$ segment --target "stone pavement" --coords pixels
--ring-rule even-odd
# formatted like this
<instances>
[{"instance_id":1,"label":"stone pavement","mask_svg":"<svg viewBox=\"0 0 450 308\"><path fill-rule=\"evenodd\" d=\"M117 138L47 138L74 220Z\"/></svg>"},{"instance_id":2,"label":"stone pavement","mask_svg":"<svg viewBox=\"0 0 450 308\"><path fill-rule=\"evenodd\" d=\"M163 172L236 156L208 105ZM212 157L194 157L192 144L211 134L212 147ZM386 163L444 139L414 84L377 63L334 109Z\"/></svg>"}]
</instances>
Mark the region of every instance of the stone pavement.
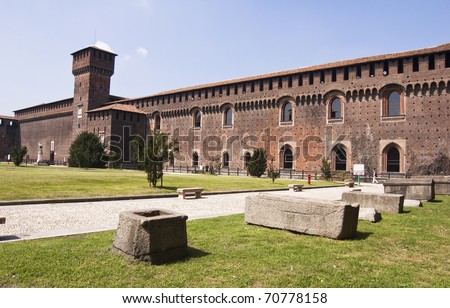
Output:
<instances>
[{"instance_id":1,"label":"stone pavement","mask_svg":"<svg viewBox=\"0 0 450 308\"><path fill-rule=\"evenodd\" d=\"M258 194L254 193L240 193L217 195L206 195L199 199L190 199L166 198L131 200L71 203L6 206L0 206L0 217L6 217L6 224L0 225L0 242L15 240L33 239L101 231L116 229L120 212L125 211L156 208L169 210L186 214L190 220L235 214L244 212L246 196ZM301 192L291 192L287 191L267 192L271 194L291 195L301 198L308 198L332 200L340 200L342 192L351 190L346 187L333 187L330 188L305 189ZM360 188L366 192L383 192L383 184L362 183Z\"/></svg>"}]
</instances>

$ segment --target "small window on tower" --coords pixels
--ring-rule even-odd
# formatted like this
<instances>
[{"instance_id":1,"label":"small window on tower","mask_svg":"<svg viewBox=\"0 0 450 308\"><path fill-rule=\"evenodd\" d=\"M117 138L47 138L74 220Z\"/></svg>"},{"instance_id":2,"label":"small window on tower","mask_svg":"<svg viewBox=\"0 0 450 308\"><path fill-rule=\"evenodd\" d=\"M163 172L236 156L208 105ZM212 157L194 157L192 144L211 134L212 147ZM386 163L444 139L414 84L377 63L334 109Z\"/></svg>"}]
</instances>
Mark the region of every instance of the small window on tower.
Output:
<instances>
[{"instance_id":1,"label":"small window on tower","mask_svg":"<svg viewBox=\"0 0 450 308\"><path fill-rule=\"evenodd\" d=\"M435 56L433 55L429 55L428 62L428 66L429 70L434 70L435 68Z\"/></svg>"},{"instance_id":2,"label":"small window on tower","mask_svg":"<svg viewBox=\"0 0 450 308\"><path fill-rule=\"evenodd\" d=\"M419 70L419 59L418 57L414 57L413 60L413 72L418 72Z\"/></svg>"},{"instance_id":3,"label":"small window on tower","mask_svg":"<svg viewBox=\"0 0 450 308\"><path fill-rule=\"evenodd\" d=\"M387 61L386 60L383 64L383 75L385 76L389 75L389 62Z\"/></svg>"},{"instance_id":4,"label":"small window on tower","mask_svg":"<svg viewBox=\"0 0 450 308\"><path fill-rule=\"evenodd\" d=\"M356 68L356 78L359 79L361 78L361 67L359 64Z\"/></svg>"},{"instance_id":5,"label":"small window on tower","mask_svg":"<svg viewBox=\"0 0 450 308\"><path fill-rule=\"evenodd\" d=\"M403 59L399 59L397 63L398 73L401 74L404 72L403 67Z\"/></svg>"},{"instance_id":6,"label":"small window on tower","mask_svg":"<svg viewBox=\"0 0 450 308\"><path fill-rule=\"evenodd\" d=\"M298 86L303 86L303 76L304 75L300 74L298 76Z\"/></svg>"}]
</instances>

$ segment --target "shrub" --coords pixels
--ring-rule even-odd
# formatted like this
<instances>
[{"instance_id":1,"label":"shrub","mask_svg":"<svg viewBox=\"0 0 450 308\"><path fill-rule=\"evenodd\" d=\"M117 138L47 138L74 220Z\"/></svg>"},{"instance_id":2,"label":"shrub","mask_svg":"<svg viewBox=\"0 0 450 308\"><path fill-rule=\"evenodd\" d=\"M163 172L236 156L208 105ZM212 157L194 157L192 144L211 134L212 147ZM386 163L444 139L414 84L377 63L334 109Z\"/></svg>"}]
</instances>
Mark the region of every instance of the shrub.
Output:
<instances>
[{"instance_id":1,"label":"shrub","mask_svg":"<svg viewBox=\"0 0 450 308\"><path fill-rule=\"evenodd\" d=\"M92 133L88 132L81 132L72 143L69 150L69 154L68 163L70 167L89 168L104 168L106 165L106 161L102 160L103 156L105 153L105 148L99 137Z\"/></svg>"},{"instance_id":2,"label":"shrub","mask_svg":"<svg viewBox=\"0 0 450 308\"><path fill-rule=\"evenodd\" d=\"M27 153L27 147L25 146L23 147L13 147L11 157L13 162L16 166L18 166L22 163L24 158Z\"/></svg>"},{"instance_id":3,"label":"shrub","mask_svg":"<svg viewBox=\"0 0 450 308\"><path fill-rule=\"evenodd\" d=\"M265 150L261 148L256 148L252 156L248 165L248 173L252 176L256 177L260 177L263 175L267 168L267 154Z\"/></svg>"}]
</instances>

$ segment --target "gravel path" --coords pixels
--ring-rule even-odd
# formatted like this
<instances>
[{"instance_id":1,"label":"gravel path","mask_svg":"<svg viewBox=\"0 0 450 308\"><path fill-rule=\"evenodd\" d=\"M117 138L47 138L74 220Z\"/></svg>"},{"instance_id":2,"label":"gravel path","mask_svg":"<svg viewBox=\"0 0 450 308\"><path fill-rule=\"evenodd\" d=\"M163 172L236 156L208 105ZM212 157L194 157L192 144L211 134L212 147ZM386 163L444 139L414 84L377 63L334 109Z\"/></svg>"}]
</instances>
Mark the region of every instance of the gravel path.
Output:
<instances>
[{"instance_id":1,"label":"gravel path","mask_svg":"<svg viewBox=\"0 0 450 308\"><path fill-rule=\"evenodd\" d=\"M176 198L146 199L136 200L91 202L56 204L47 204L12 206L0 206L0 217L6 217L6 224L0 225L0 242L25 239L32 239L100 231L116 229L118 221L119 213L123 211L157 208L188 214L189 220L243 213L245 205L245 197L256 193L234 193L236 194L210 195L197 199L187 199L183 200ZM333 200L340 200L342 192L350 190L344 187L334 187L332 188L309 189L301 192L291 192L287 191L269 192L273 194L291 195L302 198L309 198ZM371 192L383 192L383 185L363 183L361 187L362 191Z\"/></svg>"}]
</instances>

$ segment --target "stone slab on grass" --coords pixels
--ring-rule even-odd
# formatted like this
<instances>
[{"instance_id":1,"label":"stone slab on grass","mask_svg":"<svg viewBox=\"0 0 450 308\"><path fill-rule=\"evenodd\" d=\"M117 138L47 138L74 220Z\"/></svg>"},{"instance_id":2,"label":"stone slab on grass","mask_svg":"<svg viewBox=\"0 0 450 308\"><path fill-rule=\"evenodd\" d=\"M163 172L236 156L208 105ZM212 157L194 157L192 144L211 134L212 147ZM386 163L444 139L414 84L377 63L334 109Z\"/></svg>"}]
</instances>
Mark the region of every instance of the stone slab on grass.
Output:
<instances>
[{"instance_id":1,"label":"stone slab on grass","mask_svg":"<svg viewBox=\"0 0 450 308\"><path fill-rule=\"evenodd\" d=\"M360 204L361 208L373 208L378 211L383 212L387 212L400 213L403 211L403 207L404 199L403 195L397 194L370 193L367 192L350 191L352 192L343 192L342 196L342 200L347 203L356 203Z\"/></svg>"},{"instance_id":2,"label":"stone slab on grass","mask_svg":"<svg viewBox=\"0 0 450 308\"><path fill-rule=\"evenodd\" d=\"M388 180L383 183L384 187L384 192L387 193L402 194L406 199L423 200L434 200L435 196L435 184L434 180L430 179L425 179L416 178L412 179L402 179Z\"/></svg>"},{"instance_id":3,"label":"stone slab on grass","mask_svg":"<svg viewBox=\"0 0 450 308\"><path fill-rule=\"evenodd\" d=\"M359 205L353 205L340 203L326 200L308 199L275 195L260 194L246 197L245 214L245 222L251 224L303 233L313 235L317 235L335 239L349 239L355 237L357 229Z\"/></svg>"}]
</instances>

